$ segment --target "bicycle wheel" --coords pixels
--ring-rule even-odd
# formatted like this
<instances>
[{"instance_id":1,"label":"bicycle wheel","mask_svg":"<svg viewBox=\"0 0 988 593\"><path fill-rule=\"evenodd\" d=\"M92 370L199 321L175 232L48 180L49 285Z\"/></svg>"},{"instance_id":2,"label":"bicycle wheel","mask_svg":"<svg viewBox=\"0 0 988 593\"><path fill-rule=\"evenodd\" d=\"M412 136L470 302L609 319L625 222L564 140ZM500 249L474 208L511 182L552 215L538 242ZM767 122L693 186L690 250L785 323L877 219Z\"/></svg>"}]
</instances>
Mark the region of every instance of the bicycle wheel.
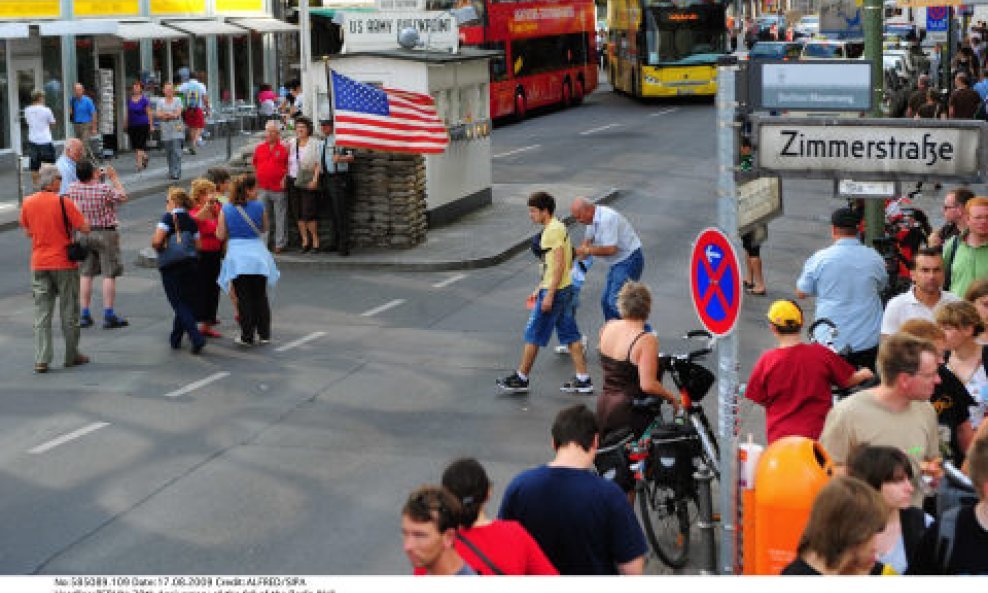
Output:
<instances>
[{"instance_id":1,"label":"bicycle wheel","mask_svg":"<svg viewBox=\"0 0 988 593\"><path fill-rule=\"evenodd\" d=\"M688 499L678 497L675 491L669 486L646 480L637 494L642 521L646 535L653 550L662 562L673 568L682 568L687 563L689 548L691 519L688 507Z\"/></svg>"}]
</instances>

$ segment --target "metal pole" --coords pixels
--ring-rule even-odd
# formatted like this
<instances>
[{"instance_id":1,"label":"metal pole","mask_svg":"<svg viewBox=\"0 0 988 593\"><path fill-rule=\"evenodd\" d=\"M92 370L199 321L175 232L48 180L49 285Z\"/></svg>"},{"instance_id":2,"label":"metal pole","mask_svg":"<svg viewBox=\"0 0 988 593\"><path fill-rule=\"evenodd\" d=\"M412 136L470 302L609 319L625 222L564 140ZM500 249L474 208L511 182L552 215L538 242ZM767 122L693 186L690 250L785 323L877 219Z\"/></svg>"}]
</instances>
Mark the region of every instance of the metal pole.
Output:
<instances>
[{"instance_id":1,"label":"metal pole","mask_svg":"<svg viewBox=\"0 0 988 593\"><path fill-rule=\"evenodd\" d=\"M866 59L871 61L872 69L872 108L871 117L882 117L881 107L884 88L883 55L883 5L882 0L866 0L862 8L863 13L865 40L865 53ZM882 200L865 200L865 206L864 211L866 240L868 244L873 245L875 240L884 234L884 212Z\"/></svg>"},{"instance_id":2,"label":"metal pole","mask_svg":"<svg viewBox=\"0 0 988 593\"><path fill-rule=\"evenodd\" d=\"M231 136L232 120L226 120L222 123L225 130L226 138L226 157L227 161L231 160L232 156L232 140Z\"/></svg>"},{"instance_id":3,"label":"metal pole","mask_svg":"<svg viewBox=\"0 0 988 593\"><path fill-rule=\"evenodd\" d=\"M23 183L23 156L20 154L15 154L16 159L15 161L17 170L18 190L18 209L23 205L24 192Z\"/></svg>"},{"instance_id":4,"label":"metal pole","mask_svg":"<svg viewBox=\"0 0 988 593\"><path fill-rule=\"evenodd\" d=\"M719 366L718 383L719 390L718 433L720 444L720 499L721 531L720 564L722 574L732 574L735 563L736 533L735 521L737 508L735 470L737 438L736 417L738 381L738 337L735 331L720 340L718 347ZM736 95L735 81L738 67L736 56L730 55L721 57L718 70L717 118L718 156L718 225L736 244L738 231L737 214L737 201L734 165L737 155L735 118L738 105Z\"/></svg>"},{"instance_id":5,"label":"metal pole","mask_svg":"<svg viewBox=\"0 0 988 593\"><path fill-rule=\"evenodd\" d=\"M701 575L710 575L717 574L717 561L715 537L714 533L715 525L713 515L713 506L711 486L714 475L706 465L702 466L693 476L697 483L697 497L698 517L697 526L700 532L700 536L703 564L699 570ZM724 487L722 483L722 492Z\"/></svg>"}]
</instances>

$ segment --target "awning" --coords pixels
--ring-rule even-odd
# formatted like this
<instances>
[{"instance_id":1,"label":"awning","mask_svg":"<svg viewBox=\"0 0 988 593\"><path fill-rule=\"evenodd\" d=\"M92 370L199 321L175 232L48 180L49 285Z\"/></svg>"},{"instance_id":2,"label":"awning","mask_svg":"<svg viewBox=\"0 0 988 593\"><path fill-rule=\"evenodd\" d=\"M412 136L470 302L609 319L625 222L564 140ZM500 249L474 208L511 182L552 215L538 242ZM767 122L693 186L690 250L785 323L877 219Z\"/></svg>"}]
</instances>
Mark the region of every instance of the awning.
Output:
<instances>
[{"instance_id":1,"label":"awning","mask_svg":"<svg viewBox=\"0 0 988 593\"><path fill-rule=\"evenodd\" d=\"M45 21L38 23L40 36L89 35L115 34L118 27L117 21L111 20L83 19L76 20L65 20Z\"/></svg>"},{"instance_id":2,"label":"awning","mask_svg":"<svg viewBox=\"0 0 988 593\"><path fill-rule=\"evenodd\" d=\"M0 39L29 38L29 29L27 23L0 23Z\"/></svg>"},{"instance_id":3,"label":"awning","mask_svg":"<svg viewBox=\"0 0 988 593\"><path fill-rule=\"evenodd\" d=\"M166 21L167 25L174 28L199 37L221 35L245 35L248 31L240 27L234 26L224 22L216 20L176 20L172 21Z\"/></svg>"},{"instance_id":4,"label":"awning","mask_svg":"<svg viewBox=\"0 0 988 593\"><path fill-rule=\"evenodd\" d=\"M287 32L298 33L298 26L273 18L243 18L241 19L230 19L229 23L260 33L276 33Z\"/></svg>"},{"instance_id":5,"label":"awning","mask_svg":"<svg viewBox=\"0 0 988 593\"><path fill-rule=\"evenodd\" d=\"M184 32L152 22L121 22L115 35L120 38L129 41L135 41L145 39L169 39L184 38L189 35Z\"/></svg>"}]
</instances>

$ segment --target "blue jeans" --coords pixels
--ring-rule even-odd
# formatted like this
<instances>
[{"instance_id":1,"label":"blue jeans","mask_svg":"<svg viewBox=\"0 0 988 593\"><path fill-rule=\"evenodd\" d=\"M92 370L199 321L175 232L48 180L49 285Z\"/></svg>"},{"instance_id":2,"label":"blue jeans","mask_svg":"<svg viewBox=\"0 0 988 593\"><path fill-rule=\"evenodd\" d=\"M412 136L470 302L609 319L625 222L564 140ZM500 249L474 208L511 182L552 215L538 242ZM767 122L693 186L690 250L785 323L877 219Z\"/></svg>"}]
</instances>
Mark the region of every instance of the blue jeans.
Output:
<instances>
[{"instance_id":1,"label":"blue jeans","mask_svg":"<svg viewBox=\"0 0 988 593\"><path fill-rule=\"evenodd\" d=\"M601 303L605 322L614 319L620 319L621 317L617 308L617 299L619 291L628 280L639 281L643 272L644 260L640 247L623 260L612 265L609 269L605 286L601 298Z\"/></svg>"},{"instance_id":2,"label":"blue jeans","mask_svg":"<svg viewBox=\"0 0 988 593\"><path fill-rule=\"evenodd\" d=\"M535 305L532 311L524 332L524 342L542 347L547 346L554 328L560 344L568 345L581 339L581 335L575 320L575 308L573 304L573 291L570 285L555 292L551 309L545 313L541 311L541 304L546 294L546 289L540 289Z\"/></svg>"},{"instance_id":3,"label":"blue jeans","mask_svg":"<svg viewBox=\"0 0 988 593\"><path fill-rule=\"evenodd\" d=\"M167 157L169 176L173 178L177 178L181 176L181 171L182 149L183 140L178 139L172 140L163 140L162 145Z\"/></svg>"},{"instance_id":4,"label":"blue jeans","mask_svg":"<svg viewBox=\"0 0 988 593\"><path fill-rule=\"evenodd\" d=\"M173 326L169 341L172 347L177 349L180 345L183 335L187 332L194 347L204 344L204 338L199 331L196 323L197 291L198 278L196 265L192 263L181 263L160 270L163 285L166 296L174 312Z\"/></svg>"}]
</instances>

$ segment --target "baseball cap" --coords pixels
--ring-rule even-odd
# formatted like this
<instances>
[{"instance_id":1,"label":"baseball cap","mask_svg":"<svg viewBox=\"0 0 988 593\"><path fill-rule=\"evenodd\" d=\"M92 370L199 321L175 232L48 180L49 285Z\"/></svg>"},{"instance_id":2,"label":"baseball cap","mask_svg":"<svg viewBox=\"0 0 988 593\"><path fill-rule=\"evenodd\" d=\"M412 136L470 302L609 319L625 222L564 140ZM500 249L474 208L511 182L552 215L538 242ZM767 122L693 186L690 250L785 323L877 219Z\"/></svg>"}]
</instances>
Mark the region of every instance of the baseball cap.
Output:
<instances>
[{"instance_id":1,"label":"baseball cap","mask_svg":"<svg viewBox=\"0 0 988 593\"><path fill-rule=\"evenodd\" d=\"M773 302L768 311L767 316L768 320L774 325L780 327L800 327L803 323L803 317L800 308L793 302L789 300L778 300Z\"/></svg>"},{"instance_id":2,"label":"baseball cap","mask_svg":"<svg viewBox=\"0 0 988 593\"><path fill-rule=\"evenodd\" d=\"M320 118L319 123L321 125L332 125L334 121L330 118Z\"/></svg>"},{"instance_id":3,"label":"baseball cap","mask_svg":"<svg viewBox=\"0 0 988 593\"><path fill-rule=\"evenodd\" d=\"M842 207L834 211L831 217L831 223L834 227L843 228L856 228L860 222L861 218L859 214L850 208L846 207Z\"/></svg>"}]
</instances>

